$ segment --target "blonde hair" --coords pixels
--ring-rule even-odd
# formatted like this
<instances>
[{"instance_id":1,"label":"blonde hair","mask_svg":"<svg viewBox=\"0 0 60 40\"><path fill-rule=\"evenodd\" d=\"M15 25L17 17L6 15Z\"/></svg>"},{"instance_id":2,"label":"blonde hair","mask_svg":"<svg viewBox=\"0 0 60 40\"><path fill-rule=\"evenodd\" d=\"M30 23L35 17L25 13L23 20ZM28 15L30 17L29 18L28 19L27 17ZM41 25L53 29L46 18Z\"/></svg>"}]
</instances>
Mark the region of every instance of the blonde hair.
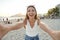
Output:
<instances>
[{"instance_id":1,"label":"blonde hair","mask_svg":"<svg viewBox=\"0 0 60 40\"><path fill-rule=\"evenodd\" d=\"M29 5L27 8L28 11L28 8L32 7L32 9L33 7L36 13L35 17L33 18L37 19L37 13L36 9L33 5ZM29 19L27 12L26 15L25 20ZM26 26L27 22L25 22L25 24ZM25 30L26 28L24 25Z\"/></svg>"},{"instance_id":2,"label":"blonde hair","mask_svg":"<svg viewBox=\"0 0 60 40\"><path fill-rule=\"evenodd\" d=\"M28 11L28 8L32 7L32 9L33 7L36 13L35 18L36 20L37 18L37 13L36 9L33 5L29 5L27 8ZM29 19L27 12L26 14L26 18Z\"/></svg>"}]
</instances>

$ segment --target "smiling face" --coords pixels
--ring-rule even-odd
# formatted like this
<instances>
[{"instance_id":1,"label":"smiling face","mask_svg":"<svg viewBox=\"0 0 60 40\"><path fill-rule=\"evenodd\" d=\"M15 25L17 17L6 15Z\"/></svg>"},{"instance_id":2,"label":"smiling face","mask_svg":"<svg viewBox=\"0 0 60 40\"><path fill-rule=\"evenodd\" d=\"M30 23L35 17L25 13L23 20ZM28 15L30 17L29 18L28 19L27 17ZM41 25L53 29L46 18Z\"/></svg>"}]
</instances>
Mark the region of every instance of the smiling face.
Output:
<instances>
[{"instance_id":1,"label":"smiling face","mask_svg":"<svg viewBox=\"0 0 60 40\"><path fill-rule=\"evenodd\" d=\"M29 19L34 19L35 18L36 20L37 14L36 10L34 6L29 6L27 9L27 15Z\"/></svg>"}]
</instances>

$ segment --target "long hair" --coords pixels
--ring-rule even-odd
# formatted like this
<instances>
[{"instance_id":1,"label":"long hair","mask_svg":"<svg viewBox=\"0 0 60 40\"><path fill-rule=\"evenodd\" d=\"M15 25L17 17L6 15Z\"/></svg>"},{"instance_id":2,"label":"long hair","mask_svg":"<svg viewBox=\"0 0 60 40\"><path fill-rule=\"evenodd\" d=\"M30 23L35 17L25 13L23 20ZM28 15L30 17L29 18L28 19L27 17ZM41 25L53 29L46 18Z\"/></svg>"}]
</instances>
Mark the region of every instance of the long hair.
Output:
<instances>
[{"instance_id":1,"label":"long hair","mask_svg":"<svg viewBox=\"0 0 60 40\"><path fill-rule=\"evenodd\" d=\"M35 17L33 18L37 19L37 13L36 9L33 5L29 5L27 8L28 11L28 8L32 7L32 9L33 7L36 13ZM29 19L27 12L26 15L26 16L24 21L26 26L27 22L26 20ZM25 25L24 28L26 29Z\"/></svg>"},{"instance_id":2,"label":"long hair","mask_svg":"<svg viewBox=\"0 0 60 40\"><path fill-rule=\"evenodd\" d=\"M32 9L33 7L36 13L35 17L33 18L37 19L37 13L36 9L33 5L29 5L27 8L28 11L28 8L32 7ZM26 18L29 19L27 12L26 14Z\"/></svg>"}]
</instances>

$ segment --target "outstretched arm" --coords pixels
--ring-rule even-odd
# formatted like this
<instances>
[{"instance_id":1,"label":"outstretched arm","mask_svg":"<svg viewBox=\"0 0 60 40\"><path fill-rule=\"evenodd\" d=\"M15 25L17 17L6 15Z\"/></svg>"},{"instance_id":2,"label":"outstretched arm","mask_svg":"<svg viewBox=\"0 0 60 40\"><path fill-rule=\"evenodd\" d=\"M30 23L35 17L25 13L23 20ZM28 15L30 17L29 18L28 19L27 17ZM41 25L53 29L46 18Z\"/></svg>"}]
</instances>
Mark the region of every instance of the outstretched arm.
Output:
<instances>
[{"instance_id":1,"label":"outstretched arm","mask_svg":"<svg viewBox=\"0 0 60 40\"><path fill-rule=\"evenodd\" d=\"M13 26L9 26L5 27L7 26L5 25L0 24L0 40L4 37L2 36L4 36L10 31L18 29L22 27L23 25L23 23L17 23L17 24Z\"/></svg>"},{"instance_id":2,"label":"outstretched arm","mask_svg":"<svg viewBox=\"0 0 60 40\"><path fill-rule=\"evenodd\" d=\"M48 27L49 26L44 23L38 18L38 23L40 28L44 30L46 32L50 34L52 34L50 33L54 31L52 29Z\"/></svg>"},{"instance_id":3,"label":"outstretched arm","mask_svg":"<svg viewBox=\"0 0 60 40\"><path fill-rule=\"evenodd\" d=\"M24 20L21 24L20 22L15 24L16 25L11 26L0 24L0 39L6 34L10 31L19 29L20 28L24 26L26 22L26 20Z\"/></svg>"},{"instance_id":4,"label":"outstretched arm","mask_svg":"<svg viewBox=\"0 0 60 40\"><path fill-rule=\"evenodd\" d=\"M12 30L16 30L22 28L24 25L24 23L17 23L11 26L8 26L7 29L11 31Z\"/></svg>"},{"instance_id":5,"label":"outstretched arm","mask_svg":"<svg viewBox=\"0 0 60 40\"><path fill-rule=\"evenodd\" d=\"M16 23L16 24L11 26L7 25L0 24L0 35L1 37L0 38L4 36L4 35L10 31L15 30L16 30L23 27L25 25L22 23Z\"/></svg>"},{"instance_id":6,"label":"outstretched arm","mask_svg":"<svg viewBox=\"0 0 60 40\"><path fill-rule=\"evenodd\" d=\"M6 29L10 31L12 30L16 30L21 28L24 27L24 26L26 23L27 18L26 20L25 18L23 22L19 22L9 25L11 24L7 25L0 25L1 26ZM3 30L4 30L4 29L3 28Z\"/></svg>"},{"instance_id":7,"label":"outstretched arm","mask_svg":"<svg viewBox=\"0 0 60 40\"><path fill-rule=\"evenodd\" d=\"M27 21L26 17L22 23L19 22L12 26L7 27L8 30L9 28L10 32L12 30L16 30L21 28L25 26Z\"/></svg>"},{"instance_id":8,"label":"outstretched arm","mask_svg":"<svg viewBox=\"0 0 60 40\"><path fill-rule=\"evenodd\" d=\"M60 31L57 31L53 30L46 25L46 24L41 21L39 20L41 19L38 19L38 23L40 27L41 28L46 32L55 40L60 40Z\"/></svg>"},{"instance_id":9,"label":"outstretched arm","mask_svg":"<svg viewBox=\"0 0 60 40\"><path fill-rule=\"evenodd\" d=\"M38 23L41 29L42 29L46 32L55 40L53 33L55 31L50 28L38 18Z\"/></svg>"}]
</instances>

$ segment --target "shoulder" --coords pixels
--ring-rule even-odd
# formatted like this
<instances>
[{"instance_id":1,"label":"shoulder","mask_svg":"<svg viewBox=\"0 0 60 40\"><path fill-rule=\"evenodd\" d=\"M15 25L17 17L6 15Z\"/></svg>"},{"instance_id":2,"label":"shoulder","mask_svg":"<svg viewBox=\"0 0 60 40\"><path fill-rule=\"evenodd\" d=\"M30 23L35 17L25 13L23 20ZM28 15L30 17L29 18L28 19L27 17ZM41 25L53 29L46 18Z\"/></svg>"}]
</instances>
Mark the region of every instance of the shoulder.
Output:
<instances>
[{"instance_id":1,"label":"shoulder","mask_svg":"<svg viewBox=\"0 0 60 40\"><path fill-rule=\"evenodd\" d=\"M43 23L39 17L37 20L38 25L42 24L46 24L44 22Z\"/></svg>"},{"instance_id":2,"label":"shoulder","mask_svg":"<svg viewBox=\"0 0 60 40\"><path fill-rule=\"evenodd\" d=\"M29 20L25 18L23 22L25 26L27 24L27 20Z\"/></svg>"},{"instance_id":3,"label":"shoulder","mask_svg":"<svg viewBox=\"0 0 60 40\"><path fill-rule=\"evenodd\" d=\"M37 19L38 26L41 21L39 17Z\"/></svg>"},{"instance_id":4,"label":"shoulder","mask_svg":"<svg viewBox=\"0 0 60 40\"><path fill-rule=\"evenodd\" d=\"M24 25L25 30L26 29L27 21L29 20L26 19L23 21Z\"/></svg>"}]
</instances>

